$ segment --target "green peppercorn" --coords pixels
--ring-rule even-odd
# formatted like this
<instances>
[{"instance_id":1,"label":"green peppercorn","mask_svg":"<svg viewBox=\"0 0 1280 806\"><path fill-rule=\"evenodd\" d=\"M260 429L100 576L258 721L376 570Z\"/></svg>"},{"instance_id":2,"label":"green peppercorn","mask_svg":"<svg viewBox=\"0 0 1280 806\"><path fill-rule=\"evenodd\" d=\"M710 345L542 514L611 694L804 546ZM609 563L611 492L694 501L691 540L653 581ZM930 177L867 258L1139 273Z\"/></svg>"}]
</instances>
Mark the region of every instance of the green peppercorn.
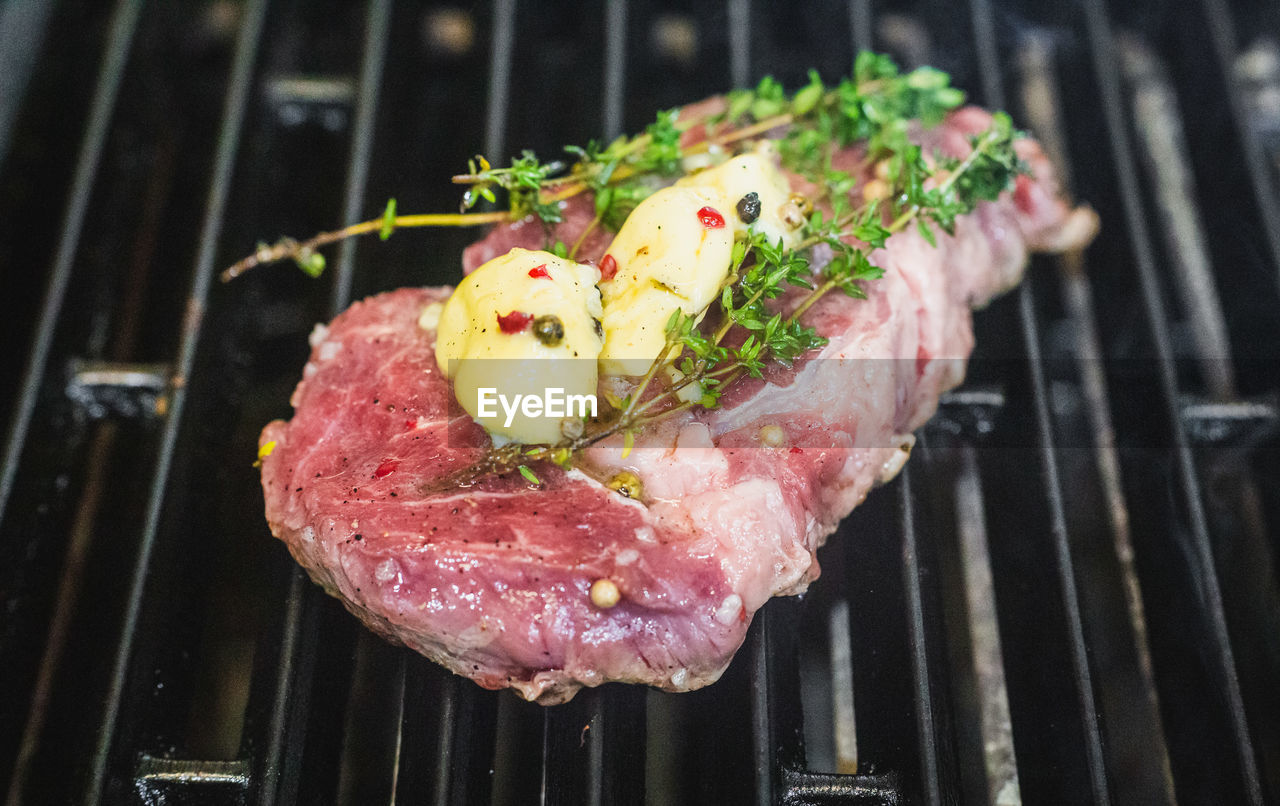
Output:
<instances>
[{"instance_id":1,"label":"green peppercorn","mask_svg":"<svg viewBox=\"0 0 1280 806\"><path fill-rule=\"evenodd\" d=\"M553 315L544 315L536 318L533 323L533 334L545 345L551 347L557 346L564 340L564 327L560 317Z\"/></svg>"}]
</instances>

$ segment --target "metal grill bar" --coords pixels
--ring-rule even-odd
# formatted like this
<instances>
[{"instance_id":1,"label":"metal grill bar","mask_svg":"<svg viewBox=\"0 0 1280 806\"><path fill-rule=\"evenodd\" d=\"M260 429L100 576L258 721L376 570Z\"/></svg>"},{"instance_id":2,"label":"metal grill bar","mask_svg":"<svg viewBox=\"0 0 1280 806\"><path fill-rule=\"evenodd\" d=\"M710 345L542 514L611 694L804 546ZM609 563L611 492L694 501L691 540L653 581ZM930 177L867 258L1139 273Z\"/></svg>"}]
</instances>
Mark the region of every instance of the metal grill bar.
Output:
<instances>
[{"instance_id":1,"label":"metal grill bar","mask_svg":"<svg viewBox=\"0 0 1280 806\"><path fill-rule=\"evenodd\" d=\"M1167 316L1161 299L1151 239L1147 228L1134 168L1135 154L1121 111L1121 91L1109 18L1100 0L1087 0L1085 14L1095 69L1103 97L1103 110L1113 155L1114 166L1141 288L1142 299L1155 348L1161 392L1171 427L1175 460L1192 533L1196 564L1210 626L1214 669L1226 704L1246 796L1251 805L1262 803L1261 783L1248 727L1226 621L1220 585L1211 550L1206 518L1191 451L1178 411L1178 389Z\"/></svg>"},{"instance_id":2,"label":"metal grill bar","mask_svg":"<svg viewBox=\"0 0 1280 806\"><path fill-rule=\"evenodd\" d=\"M258 773L258 789L257 802L262 806L270 806L278 801L290 802L291 798L288 794L296 785L296 764L291 765L288 776L283 769L284 749L301 730L289 727L302 721L314 663L316 634L315 589L300 568L292 568L290 575L289 589L285 604L285 617L272 710L266 748ZM304 688L295 695L295 681L300 681Z\"/></svg>"},{"instance_id":3,"label":"metal grill bar","mask_svg":"<svg viewBox=\"0 0 1280 806\"><path fill-rule=\"evenodd\" d=\"M396 717L397 726L392 769L391 774L390 801L393 805L398 802L401 762L404 740L403 729L405 713L407 662L405 654L401 653L398 660L396 678L396 695L398 707Z\"/></svg>"},{"instance_id":4,"label":"metal grill bar","mask_svg":"<svg viewBox=\"0 0 1280 806\"><path fill-rule=\"evenodd\" d=\"M749 0L728 0L729 41L730 47L730 78L733 86L747 86L751 79L751 47L750 4Z\"/></svg>"},{"instance_id":5,"label":"metal grill bar","mask_svg":"<svg viewBox=\"0 0 1280 806\"><path fill-rule=\"evenodd\" d=\"M1201 5L1208 20L1209 40L1219 63L1225 70L1226 98L1236 121L1240 147L1251 181L1255 203L1260 211L1270 250L1272 265L1280 268L1280 199L1272 182L1268 164L1257 138L1252 136L1246 123L1245 105L1241 96L1239 82L1233 79L1231 68L1237 51L1236 44L1237 40L1230 10L1225 0L1202 0ZM1280 282L1280 272L1276 278Z\"/></svg>"},{"instance_id":6,"label":"metal grill bar","mask_svg":"<svg viewBox=\"0 0 1280 806\"><path fill-rule=\"evenodd\" d=\"M1017 291L1019 315L1028 371L1032 381L1032 394L1042 475L1051 519L1050 528L1067 624L1073 675L1078 694L1093 801L1099 804L1109 803L1100 724L1095 700L1073 563L1070 550L1052 423L1049 412L1035 303L1030 283L1024 282ZM977 55L985 100L994 108L1005 108L1006 101L997 58L997 44L993 16L989 0L973 0L970 7Z\"/></svg>"},{"instance_id":7,"label":"metal grill bar","mask_svg":"<svg viewBox=\"0 0 1280 806\"><path fill-rule=\"evenodd\" d=\"M1141 39L1122 35L1119 45L1119 59L1134 98L1135 122L1145 166L1152 177L1169 257L1174 266L1173 277L1183 306L1187 313L1202 375L1212 395L1221 399L1235 397L1235 382L1226 323L1214 280L1208 247L1194 201L1195 188L1181 126L1181 115L1173 88L1167 78L1167 70Z\"/></svg>"},{"instance_id":8,"label":"metal grill bar","mask_svg":"<svg viewBox=\"0 0 1280 806\"><path fill-rule=\"evenodd\" d=\"M136 635L149 566L158 530L185 404L187 379L193 368L207 299L214 272L214 263L242 128L266 7L265 0L258 0L247 7L236 47L206 208L175 367L168 414L150 490L145 523L130 585L120 639L116 651L86 792L86 802L95 803L100 799Z\"/></svg>"},{"instance_id":9,"label":"metal grill bar","mask_svg":"<svg viewBox=\"0 0 1280 806\"><path fill-rule=\"evenodd\" d=\"M755 772L755 794L757 806L767 806L773 801L775 769L779 764L772 740L774 733L769 705L770 678L768 664L768 649L770 609L764 608L756 614L752 632L754 636L748 648L749 653L751 686L750 690L752 717L752 755Z\"/></svg>"},{"instance_id":10,"label":"metal grill bar","mask_svg":"<svg viewBox=\"0 0 1280 806\"><path fill-rule=\"evenodd\" d=\"M451 802L451 772L454 767L456 714L458 709L457 687L450 680L445 686L439 705L439 753L437 760L431 803L435 806L445 806Z\"/></svg>"},{"instance_id":11,"label":"metal grill bar","mask_svg":"<svg viewBox=\"0 0 1280 806\"><path fill-rule=\"evenodd\" d=\"M627 0L608 0L605 10L604 101L603 121L604 141L611 142L622 134L625 85L626 48L628 5Z\"/></svg>"},{"instance_id":12,"label":"metal grill bar","mask_svg":"<svg viewBox=\"0 0 1280 806\"><path fill-rule=\"evenodd\" d=\"M986 528L986 514L975 448L967 444L961 447L961 465L953 490L957 513L957 528L973 659L973 669L979 706L979 728L982 744L988 801L1002 806L1021 802L1020 791L997 615L995 593Z\"/></svg>"},{"instance_id":13,"label":"metal grill bar","mask_svg":"<svg viewBox=\"0 0 1280 806\"><path fill-rule=\"evenodd\" d=\"M285 753L286 740L300 734L305 726L320 621L317 613L323 593L313 585L299 566L293 566L291 571L271 719L257 800L264 806L278 802L293 802L302 753ZM343 226L359 222L367 185L377 112L390 28L392 0L372 0L367 9L362 61L342 214ZM328 307L332 316L349 306L354 276L356 241L348 239L340 245Z\"/></svg>"},{"instance_id":14,"label":"metal grill bar","mask_svg":"<svg viewBox=\"0 0 1280 806\"><path fill-rule=\"evenodd\" d=\"M31 423L34 407L45 372L58 317L69 286L72 267L125 67L137 26L141 3L125 0L117 6L112 19L85 138L79 155L68 212L59 239L59 244L21 389L5 448L3 468L0 472L0 522L3 518ZM21 802L30 766L44 729L45 710L51 691L52 677L60 659L83 556L88 544L88 530L77 529L67 551L64 574L60 584L54 618L50 625L47 641L21 742L10 779L6 803L15 806ZM105 451L96 451L100 461ZM0 161L5 147L0 145Z\"/></svg>"},{"instance_id":15,"label":"metal grill bar","mask_svg":"<svg viewBox=\"0 0 1280 806\"><path fill-rule=\"evenodd\" d=\"M0 474L0 522L4 518L46 370L55 330L70 283L73 264L79 244L121 83L142 7L142 0L121 0L113 14L84 139L76 159L76 169L66 214L63 220L33 343L20 384L20 389L6 438Z\"/></svg>"},{"instance_id":16,"label":"metal grill bar","mask_svg":"<svg viewBox=\"0 0 1280 806\"><path fill-rule=\"evenodd\" d=\"M1140 583L1134 565L1134 555L1128 505L1122 489L1115 430L1108 407L1109 394L1103 367L1103 354L1092 299L1092 290L1081 251L1072 251L1057 259L1062 293L1069 317L1076 324L1074 341L1080 378L1094 438L1094 453L1112 533L1114 555L1119 566L1139 670L1152 721L1158 731L1154 752L1158 755L1166 803L1175 802L1169 752L1163 732ZM1060 171L1064 185L1071 186L1072 172L1065 144L1057 86L1052 71L1049 38L1036 36L1024 44L1020 58L1024 87L1024 106L1044 148Z\"/></svg>"},{"instance_id":17,"label":"metal grill bar","mask_svg":"<svg viewBox=\"0 0 1280 806\"><path fill-rule=\"evenodd\" d=\"M870 0L849 0L849 12L851 35L856 53L865 50L870 50L872 46L872 12Z\"/></svg>"},{"instance_id":18,"label":"metal grill bar","mask_svg":"<svg viewBox=\"0 0 1280 806\"><path fill-rule=\"evenodd\" d=\"M353 136L348 164L347 184L344 193L343 226L356 224L362 217L374 139L374 133L388 44L392 6L391 0L371 0L367 11L363 61L361 68ZM331 311L335 316L350 304L355 267L356 239L346 239L340 246L331 297Z\"/></svg>"},{"instance_id":19,"label":"metal grill bar","mask_svg":"<svg viewBox=\"0 0 1280 806\"><path fill-rule=\"evenodd\" d=\"M485 153L500 160L505 152L505 131L509 109L510 82L516 20L516 0L493 0L493 37L490 66L490 78L485 135Z\"/></svg>"},{"instance_id":20,"label":"metal grill bar","mask_svg":"<svg viewBox=\"0 0 1280 806\"><path fill-rule=\"evenodd\" d=\"M921 770L920 774L925 800L930 806L939 806L942 802L941 776L938 754L938 736L935 725L924 618L924 608L921 587L922 570L919 561L910 468L903 467L898 479L902 542L904 586L907 592L908 630L911 650L915 700L915 716L917 727Z\"/></svg>"},{"instance_id":21,"label":"metal grill bar","mask_svg":"<svg viewBox=\"0 0 1280 806\"><path fill-rule=\"evenodd\" d=\"M0 166L5 161L14 124L45 37L53 5L52 0L42 0L39 2L9 3L0 8Z\"/></svg>"}]
</instances>

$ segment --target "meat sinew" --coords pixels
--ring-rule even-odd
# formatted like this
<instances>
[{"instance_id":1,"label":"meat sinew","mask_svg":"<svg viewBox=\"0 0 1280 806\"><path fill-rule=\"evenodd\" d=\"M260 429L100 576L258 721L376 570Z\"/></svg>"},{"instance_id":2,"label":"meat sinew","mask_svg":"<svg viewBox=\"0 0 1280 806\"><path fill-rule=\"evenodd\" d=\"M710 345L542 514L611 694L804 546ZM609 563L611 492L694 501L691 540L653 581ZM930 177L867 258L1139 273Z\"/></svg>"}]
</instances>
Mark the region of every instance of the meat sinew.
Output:
<instances>
[{"instance_id":1,"label":"meat sinew","mask_svg":"<svg viewBox=\"0 0 1280 806\"><path fill-rule=\"evenodd\" d=\"M639 682L674 691L698 688L717 679L742 641L753 615L771 596L799 593L817 576L816 549L873 486L893 476L906 460L915 430L935 411L939 394L960 382L973 341L970 310L1018 281L1029 251L1067 249L1088 241L1095 226L1092 212L1065 204L1046 160L1034 142L1022 140L1018 151L1033 171L997 201L983 204L931 247L914 229L895 235L871 257L886 275L867 285L865 301L829 293L803 317L830 343L790 369L734 385L718 407L666 419L640 434L626 457L619 437L589 448L581 471L538 465L539 486L512 472L440 492L438 481L477 462L490 446L488 434L458 409L434 357L435 333L418 323L424 308L447 297L449 288L401 289L360 302L312 335L312 355L292 399L295 417L267 425L260 442L276 444L264 460L262 476L270 527L316 581L373 629L490 688L510 687L544 705L566 701L581 687L612 681ZM514 246L541 247L546 235L537 222L501 226L467 252L469 268ZM961 157L968 149L966 137L989 124L987 112L966 107L927 135L944 151ZM572 244L593 216L589 198L571 199L553 237ZM641 501L620 495L597 478L625 468L644 487ZM597 580L609 580L621 595L617 606L602 609L591 602L590 589ZM587 239L582 257L599 258L608 241Z\"/></svg>"}]
</instances>

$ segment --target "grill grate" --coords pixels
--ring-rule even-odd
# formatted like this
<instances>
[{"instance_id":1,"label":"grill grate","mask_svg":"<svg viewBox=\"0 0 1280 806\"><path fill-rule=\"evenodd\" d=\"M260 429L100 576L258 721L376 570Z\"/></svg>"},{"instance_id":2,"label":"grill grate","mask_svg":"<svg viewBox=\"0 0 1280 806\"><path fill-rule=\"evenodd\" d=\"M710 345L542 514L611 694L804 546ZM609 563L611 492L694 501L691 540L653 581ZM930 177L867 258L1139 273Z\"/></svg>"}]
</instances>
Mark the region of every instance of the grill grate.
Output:
<instances>
[{"instance_id":1,"label":"grill grate","mask_svg":"<svg viewBox=\"0 0 1280 806\"><path fill-rule=\"evenodd\" d=\"M797 9L741 0L689 10L658 0L610 0L595 10L498 0L472 8L374 0L363 5L218 0L169 5L120 0L112 10L73 1L40 7L28 25L87 30L95 51L35 35L12 59L35 77L27 99L0 107L1 213L29 238L0 238L0 261L44 268L44 302L26 304L22 380L0 397L9 426L0 473L0 593L9 614L0 634L0 756L10 802L409 803L786 803L1275 802L1280 792L1280 597L1278 472L1280 190L1234 74L1239 29L1280 38L1280 14L1263 3L1204 0L1195 8L970 2L967 14L946 4L821 0ZM609 685L549 710L485 691L362 631L267 539L248 462L257 428L280 410L297 373L305 331L364 293L421 281L424 251L435 281L447 281L468 233L402 234L385 245L341 244L327 286L269 270L219 288L213 274L269 228L300 234L362 219L394 193L403 209L444 209L455 202L448 188L429 189L482 141L489 155L634 130L657 110L774 72L794 86L810 63L834 76L858 46L887 46L946 68L982 102L1020 112L1103 216L1104 232L1089 252L1042 261L1020 288L982 314L969 384L947 396L902 476L859 508L821 555L824 577L805 598L770 602L722 682L686 696ZM37 198L65 157L35 148L48 90L76 84L64 62L96 77L66 198ZM1167 88L1190 117L1147 117L1129 59L1137 47L1167 68ZM432 46L430 22L447 18L455 38ZM1206 246L1198 268L1176 250L1197 237ZM1158 154L1149 132L1176 143L1183 145ZM1235 359L1205 346L1230 341Z\"/></svg>"}]
</instances>

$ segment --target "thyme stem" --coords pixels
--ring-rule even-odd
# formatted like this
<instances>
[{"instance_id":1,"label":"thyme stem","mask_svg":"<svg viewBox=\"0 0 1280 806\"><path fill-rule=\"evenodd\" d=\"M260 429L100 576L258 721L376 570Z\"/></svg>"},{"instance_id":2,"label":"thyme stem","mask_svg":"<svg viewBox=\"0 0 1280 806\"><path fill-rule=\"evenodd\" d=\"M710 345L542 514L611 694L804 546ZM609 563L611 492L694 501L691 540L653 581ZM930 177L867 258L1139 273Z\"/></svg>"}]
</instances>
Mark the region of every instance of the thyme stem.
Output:
<instances>
[{"instance_id":1,"label":"thyme stem","mask_svg":"<svg viewBox=\"0 0 1280 806\"><path fill-rule=\"evenodd\" d=\"M568 253L569 260L575 260L579 250L586 239L599 225L601 221L599 214L597 214L579 236Z\"/></svg>"},{"instance_id":2,"label":"thyme stem","mask_svg":"<svg viewBox=\"0 0 1280 806\"><path fill-rule=\"evenodd\" d=\"M630 399L620 419L624 420L631 416L644 393L661 367L669 361L669 354L675 343L669 333L666 338L662 349L652 362L636 388L629 397Z\"/></svg>"},{"instance_id":3,"label":"thyme stem","mask_svg":"<svg viewBox=\"0 0 1280 806\"><path fill-rule=\"evenodd\" d=\"M224 270L220 275L221 282L226 282L257 266L291 258L296 258L319 247L349 238L380 231L385 223L384 219L378 218L349 226L339 230L322 233L304 241L284 239L273 245L263 247ZM509 214L503 211L482 213L422 214L398 216L393 219L394 227L401 228L453 226L458 227L475 226L503 221L509 219Z\"/></svg>"}]
</instances>

